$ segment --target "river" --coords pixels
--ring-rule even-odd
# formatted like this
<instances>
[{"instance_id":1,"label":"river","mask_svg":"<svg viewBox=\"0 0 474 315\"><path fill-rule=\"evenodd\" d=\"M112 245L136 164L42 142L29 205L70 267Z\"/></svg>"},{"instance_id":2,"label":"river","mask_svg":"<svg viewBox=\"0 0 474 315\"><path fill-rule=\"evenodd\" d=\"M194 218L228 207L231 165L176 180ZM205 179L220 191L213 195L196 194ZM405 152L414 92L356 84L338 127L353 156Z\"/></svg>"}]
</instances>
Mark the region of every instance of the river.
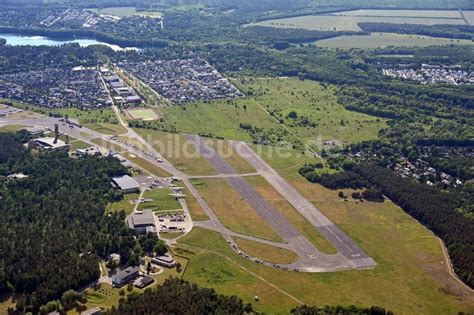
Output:
<instances>
[{"instance_id":1,"label":"river","mask_svg":"<svg viewBox=\"0 0 474 315\"><path fill-rule=\"evenodd\" d=\"M101 42L94 39L85 39L63 40L55 40L47 37L39 36L25 36L9 34L0 34L0 38L6 39L7 45L16 46L26 46L24 45L39 46L45 45L48 46L57 46L68 43L78 43L82 47L86 47L92 45L104 45L116 51L127 50L137 50L137 48L131 47L121 47L117 45L111 44L105 42Z\"/></svg>"}]
</instances>

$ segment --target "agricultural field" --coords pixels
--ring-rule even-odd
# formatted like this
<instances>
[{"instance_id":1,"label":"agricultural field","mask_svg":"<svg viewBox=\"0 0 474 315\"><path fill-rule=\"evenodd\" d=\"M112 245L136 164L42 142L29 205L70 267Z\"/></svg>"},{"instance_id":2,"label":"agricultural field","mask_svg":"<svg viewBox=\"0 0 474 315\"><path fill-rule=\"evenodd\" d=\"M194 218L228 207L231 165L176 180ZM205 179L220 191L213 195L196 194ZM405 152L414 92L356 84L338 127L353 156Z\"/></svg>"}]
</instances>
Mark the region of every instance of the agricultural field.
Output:
<instances>
[{"instance_id":1,"label":"agricultural field","mask_svg":"<svg viewBox=\"0 0 474 315\"><path fill-rule=\"evenodd\" d=\"M152 200L151 202L147 202L139 204L138 207L139 210L150 209L153 211L158 212L173 210L179 212L181 211L181 207L177 199L169 194L173 193L168 189L162 188L154 189L149 191L145 191L142 198Z\"/></svg>"},{"instance_id":2,"label":"agricultural field","mask_svg":"<svg viewBox=\"0 0 474 315\"><path fill-rule=\"evenodd\" d=\"M458 10L453 10L380 10L362 9L358 10L339 12L332 13L329 15L344 16L354 16L365 17L369 16L386 17L395 17L418 18L447 18L458 19L462 18Z\"/></svg>"},{"instance_id":3,"label":"agricultural field","mask_svg":"<svg viewBox=\"0 0 474 315\"><path fill-rule=\"evenodd\" d=\"M433 16L426 16L430 14L420 10L420 16L390 16L390 10L380 10L380 15L376 15L378 10L368 10L367 16L359 16L354 13L348 13L352 15L342 15L343 12L338 15L314 15L286 18L268 20L250 24L247 26L264 26L282 28L300 28L312 30L331 31L362 31L357 24L363 22L403 24L438 25L438 24L465 25L464 19L458 14L456 18L452 17L452 11L440 11ZM440 16L440 12L448 12L446 17ZM410 11L404 14L417 14L417 11Z\"/></svg>"},{"instance_id":4,"label":"agricultural field","mask_svg":"<svg viewBox=\"0 0 474 315\"><path fill-rule=\"evenodd\" d=\"M411 35L387 33L373 33L368 35L343 36L317 41L316 46L329 48L350 49L354 48L367 49L392 46L397 47L418 47L454 45L473 45L473 41L458 39L439 38L417 35Z\"/></svg>"},{"instance_id":5,"label":"agricultural field","mask_svg":"<svg viewBox=\"0 0 474 315\"><path fill-rule=\"evenodd\" d=\"M129 108L131 109L127 109L128 114L130 115L132 119L139 119L147 121L151 120L155 120L159 118L159 117L154 110L145 108Z\"/></svg>"},{"instance_id":6,"label":"agricultural field","mask_svg":"<svg viewBox=\"0 0 474 315\"><path fill-rule=\"evenodd\" d=\"M467 21L470 25L474 25L474 11L465 11L463 10L462 12Z\"/></svg>"},{"instance_id":7,"label":"agricultural field","mask_svg":"<svg viewBox=\"0 0 474 315\"><path fill-rule=\"evenodd\" d=\"M223 179L193 179L192 183L206 201L210 207L215 213L224 226L233 231L243 234L277 242L283 242L283 240L263 218Z\"/></svg>"},{"instance_id":8,"label":"agricultural field","mask_svg":"<svg viewBox=\"0 0 474 315\"><path fill-rule=\"evenodd\" d=\"M143 139L153 146L159 153L179 170L189 175L213 175L217 173L209 162L203 157L198 154L193 144L188 141L184 135L171 134L158 131L143 129L135 129L135 131L141 135Z\"/></svg>"}]
</instances>

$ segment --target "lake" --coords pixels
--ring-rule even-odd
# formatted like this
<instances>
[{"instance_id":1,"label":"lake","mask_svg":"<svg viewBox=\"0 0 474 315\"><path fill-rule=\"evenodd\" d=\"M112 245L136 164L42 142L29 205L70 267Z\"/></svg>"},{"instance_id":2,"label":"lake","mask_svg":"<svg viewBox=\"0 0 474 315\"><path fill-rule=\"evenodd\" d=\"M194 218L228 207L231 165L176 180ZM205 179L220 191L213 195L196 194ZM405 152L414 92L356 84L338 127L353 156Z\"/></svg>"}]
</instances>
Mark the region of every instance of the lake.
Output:
<instances>
[{"instance_id":1,"label":"lake","mask_svg":"<svg viewBox=\"0 0 474 315\"><path fill-rule=\"evenodd\" d=\"M104 45L116 51L125 50L137 50L137 48L131 47L120 47L120 46L98 41L94 39L85 39L63 40L55 40L47 37L39 36L25 36L9 34L0 34L0 38L6 39L8 45L15 46L26 46L24 45L39 46L43 45L50 46L57 46L68 43L78 43L81 47L85 47L93 45Z\"/></svg>"}]
</instances>

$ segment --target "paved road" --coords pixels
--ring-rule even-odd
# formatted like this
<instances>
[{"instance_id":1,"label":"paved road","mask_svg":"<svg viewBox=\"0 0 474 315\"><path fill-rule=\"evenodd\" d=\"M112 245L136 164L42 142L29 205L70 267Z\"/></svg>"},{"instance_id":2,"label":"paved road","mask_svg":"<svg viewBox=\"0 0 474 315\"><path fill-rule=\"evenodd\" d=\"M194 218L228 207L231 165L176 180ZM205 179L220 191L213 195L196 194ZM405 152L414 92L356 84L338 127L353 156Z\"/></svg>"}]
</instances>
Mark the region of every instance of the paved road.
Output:
<instances>
[{"instance_id":1,"label":"paved road","mask_svg":"<svg viewBox=\"0 0 474 315\"><path fill-rule=\"evenodd\" d=\"M303 196L282 177L258 155L244 142L231 141L232 145L236 148L237 153L246 159L282 196L292 204L294 208L308 220L323 235L330 241L339 252L353 264L355 268L370 268L375 266L376 262L365 253L351 238L335 225L308 200Z\"/></svg>"},{"instance_id":2,"label":"paved road","mask_svg":"<svg viewBox=\"0 0 474 315\"><path fill-rule=\"evenodd\" d=\"M330 271L350 269L354 267L358 268L359 266L350 263L345 256L340 254L334 255L327 255L322 253L317 249L276 209L259 194L247 181L244 177L224 177L225 181L240 194L242 198L256 210L260 216L266 220L272 227L288 244L286 248L290 249L297 253L300 259L297 263L287 265L286 267L296 269L303 271ZM187 140L194 144L199 153L209 161L219 174L237 174L236 170L215 152L213 148L208 145L198 136L188 136ZM227 230L226 234L235 235ZM245 238L255 240L256 238L247 237Z\"/></svg>"}]
</instances>

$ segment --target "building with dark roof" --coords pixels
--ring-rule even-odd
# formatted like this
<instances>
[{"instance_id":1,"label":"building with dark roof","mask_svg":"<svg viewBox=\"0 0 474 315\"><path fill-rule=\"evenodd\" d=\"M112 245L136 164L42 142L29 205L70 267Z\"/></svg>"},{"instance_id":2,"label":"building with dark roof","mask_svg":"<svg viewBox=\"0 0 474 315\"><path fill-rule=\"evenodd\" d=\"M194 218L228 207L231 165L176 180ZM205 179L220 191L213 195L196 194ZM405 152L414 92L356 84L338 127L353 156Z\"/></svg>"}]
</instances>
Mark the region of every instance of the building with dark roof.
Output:
<instances>
[{"instance_id":1,"label":"building with dark roof","mask_svg":"<svg viewBox=\"0 0 474 315\"><path fill-rule=\"evenodd\" d=\"M154 280L152 277L148 276L144 276L137 280L134 284L137 288L141 289L146 287L154 282Z\"/></svg>"},{"instance_id":2,"label":"building with dark roof","mask_svg":"<svg viewBox=\"0 0 474 315\"><path fill-rule=\"evenodd\" d=\"M113 286L116 287L121 287L126 284L135 279L139 276L139 267L132 267L132 266L122 270L113 276L112 281Z\"/></svg>"}]
</instances>

